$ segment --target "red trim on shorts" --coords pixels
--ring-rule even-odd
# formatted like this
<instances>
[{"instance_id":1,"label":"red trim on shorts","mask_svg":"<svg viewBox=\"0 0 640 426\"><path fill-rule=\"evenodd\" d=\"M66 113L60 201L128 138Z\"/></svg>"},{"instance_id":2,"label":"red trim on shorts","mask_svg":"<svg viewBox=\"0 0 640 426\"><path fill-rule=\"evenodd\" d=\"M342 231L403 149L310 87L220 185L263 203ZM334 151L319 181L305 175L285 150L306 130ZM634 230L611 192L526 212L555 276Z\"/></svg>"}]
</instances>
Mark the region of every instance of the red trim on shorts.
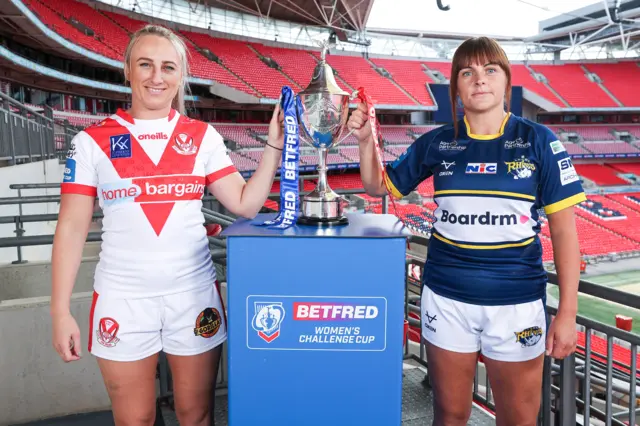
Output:
<instances>
[{"instance_id":1,"label":"red trim on shorts","mask_svg":"<svg viewBox=\"0 0 640 426\"><path fill-rule=\"evenodd\" d=\"M88 351L90 354L91 352L92 347L93 325L95 309L97 302L99 296L97 292L93 292L92 304L90 309L89 320Z\"/></svg>"},{"instance_id":2,"label":"red trim on shorts","mask_svg":"<svg viewBox=\"0 0 640 426\"><path fill-rule=\"evenodd\" d=\"M97 188L93 186L73 183L61 183L61 194L74 194L85 195L95 197L97 196Z\"/></svg>"},{"instance_id":3,"label":"red trim on shorts","mask_svg":"<svg viewBox=\"0 0 640 426\"><path fill-rule=\"evenodd\" d=\"M206 176L206 184L207 186L224 177L231 174L236 172L237 171L236 166L232 165L221 169Z\"/></svg>"}]
</instances>

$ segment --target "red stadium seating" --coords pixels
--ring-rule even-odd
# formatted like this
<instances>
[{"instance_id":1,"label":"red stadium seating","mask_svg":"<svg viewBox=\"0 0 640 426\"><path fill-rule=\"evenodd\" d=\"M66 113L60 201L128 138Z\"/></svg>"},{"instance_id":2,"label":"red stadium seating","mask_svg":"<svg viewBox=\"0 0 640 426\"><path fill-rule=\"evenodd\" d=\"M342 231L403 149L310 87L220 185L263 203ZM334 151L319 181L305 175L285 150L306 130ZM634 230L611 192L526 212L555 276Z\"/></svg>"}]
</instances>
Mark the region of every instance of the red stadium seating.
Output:
<instances>
[{"instance_id":1,"label":"red stadium seating","mask_svg":"<svg viewBox=\"0 0 640 426\"><path fill-rule=\"evenodd\" d=\"M54 9L68 21L74 19L93 30L97 39L117 53L117 58L122 60L129 40L129 35L125 29L117 24L106 16L84 3L73 0L56 0Z\"/></svg>"},{"instance_id":2,"label":"red stadium seating","mask_svg":"<svg viewBox=\"0 0 640 426\"><path fill-rule=\"evenodd\" d=\"M606 165L592 164L574 164L576 170L578 174L594 182L599 185L626 185L630 183L617 176L617 172Z\"/></svg>"},{"instance_id":3,"label":"red stadium seating","mask_svg":"<svg viewBox=\"0 0 640 426\"><path fill-rule=\"evenodd\" d=\"M576 134L586 141L606 141L610 140L612 141L616 140L616 136L612 132L613 128L612 126L594 125L562 125L556 127L562 131Z\"/></svg>"},{"instance_id":4,"label":"red stadium seating","mask_svg":"<svg viewBox=\"0 0 640 426\"><path fill-rule=\"evenodd\" d=\"M69 41L87 49L113 59L121 59L119 53L107 44L103 43L95 38L87 35L81 32L70 24L55 10L51 8L51 3L38 0L24 0L25 5L31 9L46 25L61 36Z\"/></svg>"},{"instance_id":5,"label":"red stadium seating","mask_svg":"<svg viewBox=\"0 0 640 426\"><path fill-rule=\"evenodd\" d=\"M434 103L430 93L427 89L427 83L434 83L425 73L423 68L421 62L408 60L382 59L371 59L373 63L389 72L394 80L407 91L423 105L432 107Z\"/></svg>"},{"instance_id":6,"label":"red stadium seating","mask_svg":"<svg viewBox=\"0 0 640 426\"><path fill-rule=\"evenodd\" d=\"M610 163L609 166L614 169L621 173L630 174L634 174L640 177L640 163Z\"/></svg>"},{"instance_id":7,"label":"red stadium seating","mask_svg":"<svg viewBox=\"0 0 640 426\"><path fill-rule=\"evenodd\" d=\"M281 92L281 88L286 85L291 86L292 82L280 72L270 67L260 60L256 53L252 51L246 43L239 41L212 37L206 34L193 32L182 31L182 33L199 47L208 49L222 60L223 63L231 72L240 77L259 92L262 96L270 98L279 98Z\"/></svg>"},{"instance_id":8,"label":"red stadium seating","mask_svg":"<svg viewBox=\"0 0 640 426\"><path fill-rule=\"evenodd\" d=\"M283 71L289 77L302 88L306 88L311 79L314 68L318 62L314 56L307 51L295 49L279 48L267 46L257 43L250 43L251 46L262 55L276 61Z\"/></svg>"},{"instance_id":9,"label":"red stadium seating","mask_svg":"<svg viewBox=\"0 0 640 426\"><path fill-rule=\"evenodd\" d=\"M536 72L541 73L546 77L549 85L558 92L559 95L573 107L616 107L618 106L613 99L596 84L589 81L580 65L574 64L565 64L561 66L555 65L530 65Z\"/></svg>"},{"instance_id":10,"label":"red stadium seating","mask_svg":"<svg viewBox=\"0 0 640 426\"><path fill-rule=\"evenodd\" d=\"M271 47L260 44L211 37L206 34L185 31L181 32L200 47L205 47L223 59L224 67L201 55L196 47L189 43L192 74L197 77L212 79L249 94L275 99L279 97L281 87L286 84L303 87L307 86L317 52ZM413 105L417 105L434 106L433 100L425 86L432 81L422 69L423 65L450 78L450 61L426 61L371 57L370 62L359 56L332 54L328 56L329 63L352 88L366 86L378 104ZM46 0L24 0L25 4L48 26L66 39L83 47L110 58L121 60L129 35L147 23L116 13L97 10L76 0L58 0L54 9ZM532 69L545 75L550 84L572 107L617 107L615 101L595 83L589 81L581 64L531 65ZM626 106L639 106L640 102L629 88L640 84L640 71L634 61L607 64L584 64L586 68L600 77L608 89ZM525 65L512 63L513 84L522 86L560 107L565 105L544 84L535 80ZM262 62L250 46L263 55L273 59L282 69L282 73ZM72 18L96 32L93 37L81 32L69 23ZM387 70L397 84L375 71L372 63Z\"/></svg>"},{"instance_id":11,"label":"red stadium seating","mask_svg":"<svg viewBox=\"0 0 640 426\"><path fill-rule=\"evenodd\" d=\"M635 106L640 106L640 100L634 90L629 90L630 87L640 87L640 69L635 61L633 62L624 62L616 64L585 64L585 67L590 71L598 75L603 82L603 84L623 105L628 107Z\"/></svg>"},{"instance_id":12,"label":"red stadium seating","mask_svg":"<svg viewBox=\"0 0 640 426\"><path fill-rule=\"evenodd\" d=\"M640 221L640 212L627 207L612 199L603 196L589 195L588 199L602 204L603 208L619 213L627 218L621 220L614 216L611 220L606 220L596 215L581 207L576 208L576 213L587 219L631 240L636 243L640 243L640 229L637 225Z\"/></svg>"},{"instance_id":13,"label":"red stadium seating","mask_svg":"<svg viewBox=\"0 0 640 426\"><path fill-rule=\"evenodd\" d=\"M327 55L327 61L330 66L336 70L339 76L354 89L364 87L375 102L379 104L415 105L417 104L405 94L387 78L379 74L365 58L353 56Z\"/></svg>"},{"instance_id":14,"label":"red stadium seating","mask_svg":"<svg viewBox=\"0 0 640 426\"><path fill-rule=\"evenodd\" d=\"M640 213L640 193L629 193L627 194L610 194L606 196L606 197L611 199L629 208L630 209Z\"/></svg>"},{"instance_id":15,"label":"red stadium seating","mask_svg":"<svg viewBox=\"0 0 640 426\"><path fill-rule=\"evenodd\" d=\"M524 87L552 103L557 106L564 107L564 105L543 83L539 82L533 77L528 69L523 65L514 64L511 68L512 76L512 85L519 85Z\"/></svg>"}]
</instances>

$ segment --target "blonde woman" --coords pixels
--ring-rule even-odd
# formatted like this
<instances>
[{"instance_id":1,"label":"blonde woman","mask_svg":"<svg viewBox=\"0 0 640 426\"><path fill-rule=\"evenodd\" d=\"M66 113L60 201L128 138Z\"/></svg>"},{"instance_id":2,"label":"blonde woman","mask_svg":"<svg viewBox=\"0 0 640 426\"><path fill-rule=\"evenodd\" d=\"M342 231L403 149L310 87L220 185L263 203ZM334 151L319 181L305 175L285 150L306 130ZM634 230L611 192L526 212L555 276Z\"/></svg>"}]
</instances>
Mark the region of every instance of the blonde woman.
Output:
<instances>
[{"instance_id":1,"label":"blonde woman","mask_svg":"<svg viewBox=\"0 0 640 426\"><path fill-rule=\"evenodd\" d=\"M116 114L78 134L72 142L61 190L61 206L53 246L52 263L53 275L51 309L54 348L65 362L77 360L82 356L81 341L78 325L70 313L70 299L97 195L104 214L102 251L96 269L88 339L88 351L96 357L111 401L116 425L153 425L155 417L155 376L158 354L162 349L167 355L174 382L175 408L182 426L212 425L212 390L215 383L222 343L226 340L226 318L216 284L215 270L210 255L201 207L205 186L230 211L240 216L253 218L267 199L279 162L284 141L280 108L275 108L262 161L253 176L246 183L228 157L222 138L212 126L185 116L184 103L188 65L185 45L179 37L164 27L149 25L133 35L124 58L125 78L132 90L131 109Z\"/></svg>"}]
</instances>

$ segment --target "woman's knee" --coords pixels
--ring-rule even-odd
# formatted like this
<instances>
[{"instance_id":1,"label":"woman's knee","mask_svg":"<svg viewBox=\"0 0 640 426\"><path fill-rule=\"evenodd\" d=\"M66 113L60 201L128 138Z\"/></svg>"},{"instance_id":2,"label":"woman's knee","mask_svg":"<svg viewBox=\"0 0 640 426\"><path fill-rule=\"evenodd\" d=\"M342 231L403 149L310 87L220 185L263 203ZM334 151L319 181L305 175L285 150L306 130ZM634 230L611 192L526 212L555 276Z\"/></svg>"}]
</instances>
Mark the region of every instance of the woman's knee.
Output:
<instances>
[{"instance_id":1,"label":"woman's knee","mask_svg":"<svg viewBox=\"0 0 640 426\"><path fill-rule=\"evenodd\" d=\"M113 413L115 424L117 426L153 426L155 423L156 413L155 407L150 410L145 408L125 411L119 410L114 410Z\"/></svg>"},{"instance_id":2,"label":"woman's knee","mask_svg":"<svg viewBox=\"0 0 640 426\"><path fill-rule=\"evenodd\" d=\"M180 407L176 406L176 414L178 421L181 426L210 426L210 410L209 406L184 406L184 405Z\"/></svg>"},{"instance_id":3,"label":"woman's knee","mask_svg":"<svg viewBox=\"0 0 640 426\"><path fill-rule=\"evenodd\" d=\"M456 403L452 403L453 401L442 400L440 401L434 401L434 418L435 422L434 425L439 426L466 426L471 413L471 406L466 404Z\"/></svg>"}]
</instances>

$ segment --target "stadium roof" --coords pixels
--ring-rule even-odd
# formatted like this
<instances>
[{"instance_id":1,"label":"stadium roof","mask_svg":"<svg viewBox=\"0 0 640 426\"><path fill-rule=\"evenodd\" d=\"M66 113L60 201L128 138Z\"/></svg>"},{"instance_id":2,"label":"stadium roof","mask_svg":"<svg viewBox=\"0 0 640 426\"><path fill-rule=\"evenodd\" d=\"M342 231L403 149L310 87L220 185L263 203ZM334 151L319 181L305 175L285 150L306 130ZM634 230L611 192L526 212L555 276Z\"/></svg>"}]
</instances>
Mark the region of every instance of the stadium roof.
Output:
<instances>
[{"instance_id":1,"label":"stadium roof","mask_svg":"<svg viewBox=\"0 0 640 426\"><path fill-rule=\"evenodd\" d=\"M640 0L630 0L623 2L619 0L608 1L610 7L605 7L602 1L593 4L540 22L539 29L539 34L524 39L525 42L540 44L560 50L579 47L585 48L594 47L606 48L612 50L621 50L625 52L638 49L640 37Z\"/></svg>"},{"instance_id":2,"label":"stadium roof","mask_svg":"<svg viewBox=\"0 0 640 426\"><path fill-rule=\"evenodd\" d=\"M276 19L303 24L337 28L358 31L362 31L367 21L374 0L192 0L192 3L209 5L213 7L251 14L260 17Z\"/></svg>"}]
</instances>

